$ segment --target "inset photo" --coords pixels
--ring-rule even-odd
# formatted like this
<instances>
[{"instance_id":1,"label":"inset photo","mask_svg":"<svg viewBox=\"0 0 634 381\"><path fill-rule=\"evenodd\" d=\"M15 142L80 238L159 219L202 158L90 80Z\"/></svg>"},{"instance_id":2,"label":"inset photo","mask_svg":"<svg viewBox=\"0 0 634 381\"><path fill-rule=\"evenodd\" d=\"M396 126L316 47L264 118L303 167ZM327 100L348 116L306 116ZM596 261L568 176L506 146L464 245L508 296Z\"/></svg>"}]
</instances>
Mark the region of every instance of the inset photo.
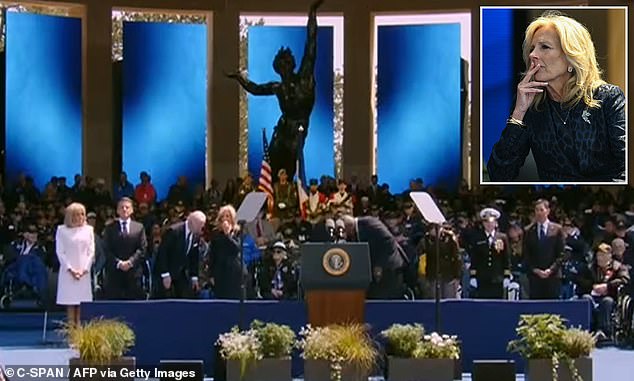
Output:
<instances>
[{"instance_id":1,"label":"inset photo","mask_svg":"<svg viewBox=\"0 0 634 381\"><path fill-rule=\"evenodd\" d=\"M627 66L628 52L626 7L565 7L554 9L527 7L481 7L481 121L481 184L626 184L628 176L627 159Z\"/></svg>"}]
</instances>

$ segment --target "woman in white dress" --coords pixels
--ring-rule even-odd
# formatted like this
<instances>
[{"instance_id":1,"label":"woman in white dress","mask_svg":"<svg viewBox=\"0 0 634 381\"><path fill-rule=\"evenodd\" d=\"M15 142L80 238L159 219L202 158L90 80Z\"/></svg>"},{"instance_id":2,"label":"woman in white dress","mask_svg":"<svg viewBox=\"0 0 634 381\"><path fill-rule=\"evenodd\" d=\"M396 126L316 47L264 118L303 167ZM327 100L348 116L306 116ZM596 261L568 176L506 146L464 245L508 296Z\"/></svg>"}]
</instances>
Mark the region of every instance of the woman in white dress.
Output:
<instances>
[{"instance_id":1,"label":"woman in white dress","mask_svg":"<svg viewBox=\"0 0 634 381\"><path fill-rule=\"evenodd\" d=\"M60 265L57 295L57 304L67 306L69 324L80 324L80 313L79 308L80 302L93 301L91 275L91 269L94 259L95 251L93 227L86 223L86 211L84 205L77 203L72 203L66 208L64 225L58 226L56 234L56 251Z\"/></svg>"}]
</instances>

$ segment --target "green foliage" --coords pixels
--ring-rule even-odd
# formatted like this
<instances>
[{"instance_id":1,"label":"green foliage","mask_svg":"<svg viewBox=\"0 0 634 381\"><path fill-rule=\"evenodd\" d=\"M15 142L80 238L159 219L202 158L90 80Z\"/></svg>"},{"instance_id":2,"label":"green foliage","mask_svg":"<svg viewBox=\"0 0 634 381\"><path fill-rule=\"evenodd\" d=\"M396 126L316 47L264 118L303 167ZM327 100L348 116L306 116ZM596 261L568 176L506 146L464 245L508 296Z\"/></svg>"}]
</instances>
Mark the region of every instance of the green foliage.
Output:
<instances>
[{"instance_id":1,"label":"green foliage","mask_svg":"<svg viewBox=\"0 0 634 381\"><path fill-rule=\"evenodd\" d=\"M574 381L583 381L572 359L588 356L596 344L596 339L591 333L577 328L567 328L564 320L558 315L546 314L538 315L521 315L519 324L516 331L520 338L509 342L507 350L517 352L527 359L551 359L553 364L552 371L552 381L558 381L558 371L561 360L569 367Z\"/></svg>"},{"instance_id":2,"label":"green foliage","mask_svg":"<svg viewBox=\"0 0 634 381\"><path fill-rule=\"evenodd\" d=\"M423 339L424 331L424 327L419 324L394 324L380 334L387 339L387 353L392 356L404 358L411 358L419 343Z\"/></svg>"},{"instance_id":3,"label":"green foliage","mask_svg":"<svg viewBox=\"0 0 634 381\"><path fill-rule=\"evenodd\" d=\"M106 364L115 359L122 357L135 343L135 335L131 328L125 323L115 320L99 318L90 321L80 325L68 324L62 328L62 332L66 337L71 348L75 349L79 352L81 360L91 363L98 364Z\"/></svg>"},{"instance_id":4,"label":"green foliage","mask_svg":"<svg viewBox=\"0 0 634 381\"><path fill-rule=\"evenodd\" d=\"M550 359L557 353L562 353L563 349L563 343L562 338L566 328L564 321L559 315L545 314L537 315L521 315L519 325L516 329L519 339L513 340L509 343L507 349L512 352L516 352L526 359Z\"/></svg>"},{"instance_id":5,"label":"green foliage","mask_svg":"<svg viewBox=\"0 0 634 381\"><path fill-rule=\"evenodd\" d=\"M272 323L266 323L256 320L251 323L251 327L260 343L260 353L265 358L285 358L290 356L295 343L296 335L289 326Z\"/></svg>"}]
</instances>

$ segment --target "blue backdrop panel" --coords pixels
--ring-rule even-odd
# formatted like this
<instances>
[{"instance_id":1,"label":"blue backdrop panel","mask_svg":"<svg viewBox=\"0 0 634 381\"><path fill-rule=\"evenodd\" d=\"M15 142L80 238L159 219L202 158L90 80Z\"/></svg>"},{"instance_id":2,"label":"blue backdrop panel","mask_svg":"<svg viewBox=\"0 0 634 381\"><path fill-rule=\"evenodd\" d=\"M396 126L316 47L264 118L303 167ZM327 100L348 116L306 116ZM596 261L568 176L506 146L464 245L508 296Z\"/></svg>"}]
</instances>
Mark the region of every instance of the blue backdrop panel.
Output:
<instances>
[{"instance_id":1,"label":"blue backdrop panel","mask_svg":"<svg viewBox=\"0 0 634 381\"><path fill-rule=\"evenodd\" d=\"M166 196L170 185L174 183L179 175L186 175L191 185L205 182L205 171L207 115L206 87L207 79L207 25L193 24L181 24L126 22L124 28L123 95L123 168L133 180L144 170L150 172L160 200Z\"/></svg>"},{"instance_id":2,"label":"blue backdrop panel","mask_svg":"<svg viewBox=\"0 0 634 381\"><path fill-rule=\"evenodd\" d=\"M13 179L22 171L32 176L37 186L41 187L47 183L51 176L64 176L71 178L82 170L82 141L81 20L74 18L7 12L6 28L6 173L9 180Z\"/></svg>"},{"instance_id":3,"label":"blue backdrop panel","mask_svg":"<svg viewBox=\"0 0 634 381\"><path fill-rule=\"evenodd\" d=\"M482 57L482 145L483 164L488 161L493 145L498 141L506 121L510 114L514 95L513 50L521 47L513 47L513 10L505 9L483 9L481 21L482 31L481 41Z\"/></svg>"},{"instance_id":4,"label":"blue backdrop panel","mask_svg":"<svg viewBox=\"0 0 634 381\"><path fill-rule=\"evenodd\" d=\"M305 164L305 172L308 179L313 177L317 178L324 174L334 175L333 122L334 113L333 106L333 27L319 27L317 41L317 59L315 67L316 91L314 108L310 118L308 133L304 150ZM251 26L248 32L248 68L249 78L256 83L263 83L280 80L279 76L274 70L272 64L277 51L283 46L290 48L294 54L298 71L301 62L306 38L306 27L280 26ZM262 141L262 128L266 129L269 142L281 113L276 96L248 96L249 137L248 146L248 171L258 178L263 154Z\"/></svg>"},{"instance_id":5,"label":"blue backdrop panel","mask_svg":"<svg viewBox=\"0 0 634 381\"><path fill-rule=\"evenodd\" d=\"M141 366L154 367L161 359L204 360L206 374L211 375L215 360L213 346L219 335L239 323L239 303L234 301L193 300L189 301L166 301L117 302L113 301L82 303L82 319L90 319L96 317L119 318L131 324L136 333L136 345L132 352ZM570 325L583 327L588 330L590 323L590 303L584 300L570 301L499 301L445 300L441 302L442 333L457 334L462 343L462 366L469 373L474 359L520 359L506 351L507 342L516 338L515 328L521 314L556 313L567 319ZM366 303L366 321L377 340L380 332L394 323L421 323L429 333L435 330L434 323L435 306L433 301L372 301ZM249 323L255 319L290 325L296 333L307 322L306 309L304 302L247 301L245 305L244 322ZM302 375L302 361L296 353L293 357L293 375ZM517 370L522 373L523 363L518 362ZM166 323L174 329L165 330Z\"/></svg>"},{"instance_id":6,"label":"blue backdrop panel","mask_svg":"<svg viewBox=\"0 0 634 381\"><path fill-rule=\"evenodd\" d=\"M380 182L388 183L392 192L401 192L407 188L412 177L421 177L427 185L443 185L455 190L461 179L461 142L460 93L461 64L460 59L460 24L438 24L431 25L379 26L378 31L378 138L378 173Z\"/></svg>"}]
</instances>

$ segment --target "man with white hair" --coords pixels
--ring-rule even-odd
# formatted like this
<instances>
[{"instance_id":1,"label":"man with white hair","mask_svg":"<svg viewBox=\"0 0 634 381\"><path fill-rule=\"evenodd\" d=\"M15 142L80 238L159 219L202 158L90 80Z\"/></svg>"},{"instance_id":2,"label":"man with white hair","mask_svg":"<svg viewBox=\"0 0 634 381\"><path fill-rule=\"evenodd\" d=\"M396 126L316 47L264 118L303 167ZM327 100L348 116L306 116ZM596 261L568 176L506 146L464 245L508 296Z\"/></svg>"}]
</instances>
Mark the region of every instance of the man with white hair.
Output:
<instances>
[{"instance_id":1,"label":"man with white hair","mask_svg":"<svg viewBox=\"0 0 634 381\"><path fill-rule=\"evenodd\" d=\"M368 297L375 299L397 299L402 297L405 289L403 278L403 274L409 263L408 258L405 252L388 228L380 219L370 216L353 217L349 215L344 215L340 218L344 225L345 232L345 240L349 242L368 242L372 273L372 282L368 291Z\"/></svg>"},{"instance_id":2,"label":"man with white hair","mask_svg":"<svg viewBox=\"0 0 634 381\"><path fill-rule=\"evenodd\" d=\"M177 223L170 226L165 233L158 250L156 266L156 273L160 275L161 281L158 286L157 293L159 297L184 298L194 298L199 289L198 277L200 256L202 249L201 235L206 222L206 215L201 211L193 211L188 216L186 221Z\"/></svg>"},{"instance_id":3,"label":"man with white hair","mask_svg":"<svg viewBox=\"0 0 634 381\"><path fill-rule=\"evenodd\" d=\"M611 241L612 252L613 258L617 260L622 263L624 262L624 253L626 252L627 246L625 242L622 238L616 238Z\"/></svg>"}]
</instances>

